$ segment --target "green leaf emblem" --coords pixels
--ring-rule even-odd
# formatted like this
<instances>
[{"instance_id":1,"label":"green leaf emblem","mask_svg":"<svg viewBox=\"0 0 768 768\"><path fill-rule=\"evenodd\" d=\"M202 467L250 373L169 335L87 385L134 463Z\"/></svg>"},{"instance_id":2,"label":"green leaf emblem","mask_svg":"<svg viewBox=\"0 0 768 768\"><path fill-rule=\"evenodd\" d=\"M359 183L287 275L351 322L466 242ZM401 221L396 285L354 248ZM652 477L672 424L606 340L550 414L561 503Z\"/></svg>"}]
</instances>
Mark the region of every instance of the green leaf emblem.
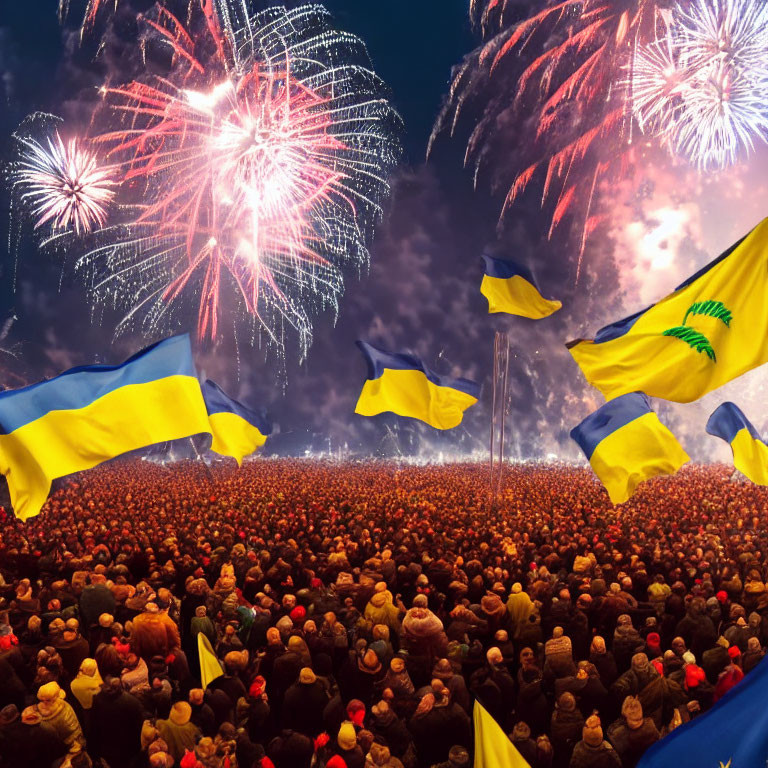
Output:
<instances>
[{"instance_id":1,"label":"green leaf emblem","mask_svg":"<svg viewBox=\"0 0 768 768\"><path fill-rule=\"evenodd\" d=\"M715 351L709 339L702 333L687 325L689 316L707 316L716 318L729 328L733 317L731 312L723 302L715 300L705 300L703 301L695 302L689 307L684 316L682 325L667 329L663 332L664 336L676 338L686 343L693 349L700 353L704 353L713 363L717 362Z\"/></svg>"}]
</instances>

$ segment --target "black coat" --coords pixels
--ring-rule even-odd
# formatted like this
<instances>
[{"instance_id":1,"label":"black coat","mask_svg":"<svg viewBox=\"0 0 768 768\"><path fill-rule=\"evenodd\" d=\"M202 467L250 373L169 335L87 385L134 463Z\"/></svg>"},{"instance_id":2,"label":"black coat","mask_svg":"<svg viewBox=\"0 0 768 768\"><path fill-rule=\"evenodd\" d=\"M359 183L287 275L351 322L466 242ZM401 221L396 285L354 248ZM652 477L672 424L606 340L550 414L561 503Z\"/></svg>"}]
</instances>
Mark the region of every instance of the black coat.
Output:
<instances>
[{"instance_id":1,"label":"black coat","mask_svg":"<svg viewBox=\"0 0 768 768\"><path fill-rule=\"evenodd\" d=\"M68 750L67 745L50 731L40 725L25 725L18 718L15 722L0 728L0 764L5 768L50 768L52 763L65 755Z\"/></svg>"},{"instance_id":2,"label":"black coat","mask_svg":"<svg viewBox=\"0 0 768 768\"><path fill-rule=\"evenodd\" d=\"M284 728L295 730L314 738L323 731L324 726L323 717L324 710L328 702L328 698L321 683L316 681L310 684L295 683L285 693L281 715L281 722Z\"/></svg>"},{"instance_id":3,"label":"black coat","mask_svg":"<svg viewBox=\"0 0 768 768\"><path fill-rule=\"evenodd\" d=\"M143 708L136 697L123 691L113 692L108 689L102 691L94 697L91 712L90 738L88 748L91 756L104 758L111 768L129 768L141 750L141 730L144 717Z\"/></svg>"}]
</instances>

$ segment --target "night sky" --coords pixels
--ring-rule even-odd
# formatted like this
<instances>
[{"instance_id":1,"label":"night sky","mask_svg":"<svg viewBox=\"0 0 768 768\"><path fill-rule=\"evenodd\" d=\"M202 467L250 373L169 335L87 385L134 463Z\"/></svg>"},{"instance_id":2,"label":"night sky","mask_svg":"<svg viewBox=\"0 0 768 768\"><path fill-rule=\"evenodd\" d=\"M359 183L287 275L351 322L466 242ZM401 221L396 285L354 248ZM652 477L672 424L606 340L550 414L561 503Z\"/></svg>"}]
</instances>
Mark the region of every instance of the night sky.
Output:
<instances>
[{"instance_id":1,"label":"night sky","mask_svg":"<svg viewBox=\"0 0 768 768\"><path fill-rule=\"evenodd\" d=\"M198 369L244 402L267 408L279 431L267 445L271 452L298 454L348 448L353 455L444 457L482 452L487 444L494 331L507 329L513 342L510 454L520 458L577 457L568 437L569 429L602 402L586 385L563 345L653 301L755 224L764 211L757 201L765 190L758 161L730 178L725 196L721 179L691 182L679 168L649 167L642 192L619 186L611 197L608 225L589 243L578 282L576 238L567 226L548 239L548 213L540 210L541 189L534 185L497 227L505 190L481 173L475 190L471 171L463 169L464 146L483 104L470 105L453 138L441 134L427 163L426 144L448 89L452 70L479 42L468 20L468 0L391 0L385 3L326 0L338 28L355 33L366 42L375 69L386 82L405 125L403 162L392 177L392 195L371 247L371 270L366 276L348 275L337 323L329 313L315 317L313 346L302 364L289 343L284 368L269 351L234 345L231 340L197 350ZM49 253L42 253L26 235L16 258L8 249L8 216L2 216L0 295L2 315L18 317L5 341L18 355L0 360L7 371L30 382L82 363L117 362L153 339L123 337L113 342L109 316L93 321L85 291ZM54 0L0 1L0 100L0 157L10 157L10 133L32 111L77 115L82 94L100 75L93 48L77 46L77 27L83 3L71 0L70 22L61 29ZM468 412L463 425L447 434L388 414L368 420L352 413L366 370L353 341L359 337L393 350L413 350L440 373L466 376L484 383L482 401ZM487 303L479 292L482 251L487 248L531 267L546 296L563 299L565 309L543 322L487 315ZM693 407L661 409L695 459L713 455L714 444L703 444L701 425L723 394ZM516 152L516 128L500 125L491 166L503 170L508 154ZM739 385L757 403L763 397L762 373ZM643 248L658 248L666 254L648 269ZM647 241L672 220L674 232ZM737 190L746 188L754 192L745 206ZM763 409L749 413L760 428ZM130 7L137 10L149 4L132 0Z\"/></svg>"}]
</instances>

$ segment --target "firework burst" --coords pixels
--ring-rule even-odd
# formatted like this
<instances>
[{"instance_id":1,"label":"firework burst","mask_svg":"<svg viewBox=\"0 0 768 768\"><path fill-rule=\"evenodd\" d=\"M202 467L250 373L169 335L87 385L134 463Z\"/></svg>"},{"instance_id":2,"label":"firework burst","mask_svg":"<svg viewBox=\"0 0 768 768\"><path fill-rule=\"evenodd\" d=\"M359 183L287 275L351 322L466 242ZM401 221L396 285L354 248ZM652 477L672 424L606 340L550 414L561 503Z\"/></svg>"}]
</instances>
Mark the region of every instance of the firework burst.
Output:
<instances>
[{"instance_id":1,"label":"firework burst","mask_svg":"<svg viewBox=\"0 0 768 768\"><path fill-rule=\"evenodd\" d=\"M42 142L21 133L14 134L18 144L18 155L10 170L12 188L20 203L35 219L35 230L49 224L55 233L67 232L82 235L105 224L109 207L113 200L115 183L110 168L100 166L96 155L78 138L62 139L58 131L54 133Z\"/></svg>"},{"instance_id":2,"label":"firework burst","mask_svg":"<svg viewBox=\"0 0 768 768\"><path fill-rule=\"evenodd\" d=\"M581 254L590 233L598 226L601 217L592 210L597 185L614 170L632 162L631 137L632 112L623 89L617 87L617 74L631 62L638 46L655 40L668 23L669 13L663 0L566 0L549 4L542 10L516 23L511 23L512 3L507 0L473 1L472 12L480 21L486 41L457 71L449 100L437 122L433 138L447 127L454 131L464 104L490 91L491 95L467 145L466 160L479 173L497 153L499 143L506 144L510 124L518 127L518 146L511 163L494 181L507 189L502 216L538 174L543 180L542 204L551 203L550 235L571 211L581 210ZM523 51L533 54L528 64L520 65Z\"/></svg>"},{"instance_id":3,"label":"firework burst","mask_svg":"<svg viewBox=\"0 0 768 768\"><path fill-rule=\"evenodd\" d=\"M194 8L186 25L160 5L143 19L142 50L146 56L170 54L167 72L103 89L103 104L94 117L91 139L121 171L120 200L129 217L99 232L99 242L80 259L78 266L87 271L96 302L114 302L127 310L120 329L139 324L152 334L182 317L190 301L196 305L199 338L217 339L225 316L234 323L244 315L280 345L286 326L297 330L303 353L311 340L311 313L318 308L337 308L346 265L362 270L368 262L367 243L388 187L386 177L397 160L399 119L386 100L382 83L370 69L363 44L353 36L334 31L322 6L273 7L238 25L231 13L223 25L209 0Z\"/></svg>"},{"instance_id":4,"label":"firework burst","mask_svg":"<svg viewBox=\"0 0 768 768\"><path fill-rule=\"evenodd\" d=\"M734 163L753 149L756 140L765 138L768 133L768 115L764 95L768 86L768 75L765 64L768 59L768 4L749 0L697 0L684 10L678 10L668 37L642 50L631 78L634 110L641 128L651 135L664 139L674 152L687 158L701 170L721 169ZM662 48L666 51L666 61L661 61L655 52Z\"/></svg>"}]
</instances>

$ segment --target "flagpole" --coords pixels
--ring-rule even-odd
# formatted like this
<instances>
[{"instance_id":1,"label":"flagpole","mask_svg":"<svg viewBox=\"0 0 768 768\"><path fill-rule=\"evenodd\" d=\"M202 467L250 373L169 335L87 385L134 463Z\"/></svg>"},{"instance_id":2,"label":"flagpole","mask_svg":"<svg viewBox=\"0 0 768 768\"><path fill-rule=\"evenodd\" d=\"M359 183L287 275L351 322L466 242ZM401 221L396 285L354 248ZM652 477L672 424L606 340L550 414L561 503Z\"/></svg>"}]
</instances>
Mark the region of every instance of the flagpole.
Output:
<instances>
[{"instance_id":1,"label":"flagpole","mask_svg":"<svg viewBox=\"0 0 768 768\"><path fill-rule=\"evenodd\" d=\"M489 491L491 498L493 498L494 484L493 480L494 474L494 445L496 412L497 390L498 362L499 332L496 332L494 338L493 366L492 387L492 407L490 423L490 438L489 461Z\"/></svg>"},{"instance_id":2,"label":"flagpole","mask_svg":"<svg viewBox=\"0 0 768 768\"><path fill-rule=\"evenodd\" d=\"M510 347L508 334L504 333L501 339L501 360L503 367L503 372L501 373L502 383L502 393L500 405L500 413L501 421L499 447L498 486L497 493L501 493L503 479L504 465L504 451L505 431L507 411L508 385L509 359L509 353Z\"/></svg>"}]
</instances>

